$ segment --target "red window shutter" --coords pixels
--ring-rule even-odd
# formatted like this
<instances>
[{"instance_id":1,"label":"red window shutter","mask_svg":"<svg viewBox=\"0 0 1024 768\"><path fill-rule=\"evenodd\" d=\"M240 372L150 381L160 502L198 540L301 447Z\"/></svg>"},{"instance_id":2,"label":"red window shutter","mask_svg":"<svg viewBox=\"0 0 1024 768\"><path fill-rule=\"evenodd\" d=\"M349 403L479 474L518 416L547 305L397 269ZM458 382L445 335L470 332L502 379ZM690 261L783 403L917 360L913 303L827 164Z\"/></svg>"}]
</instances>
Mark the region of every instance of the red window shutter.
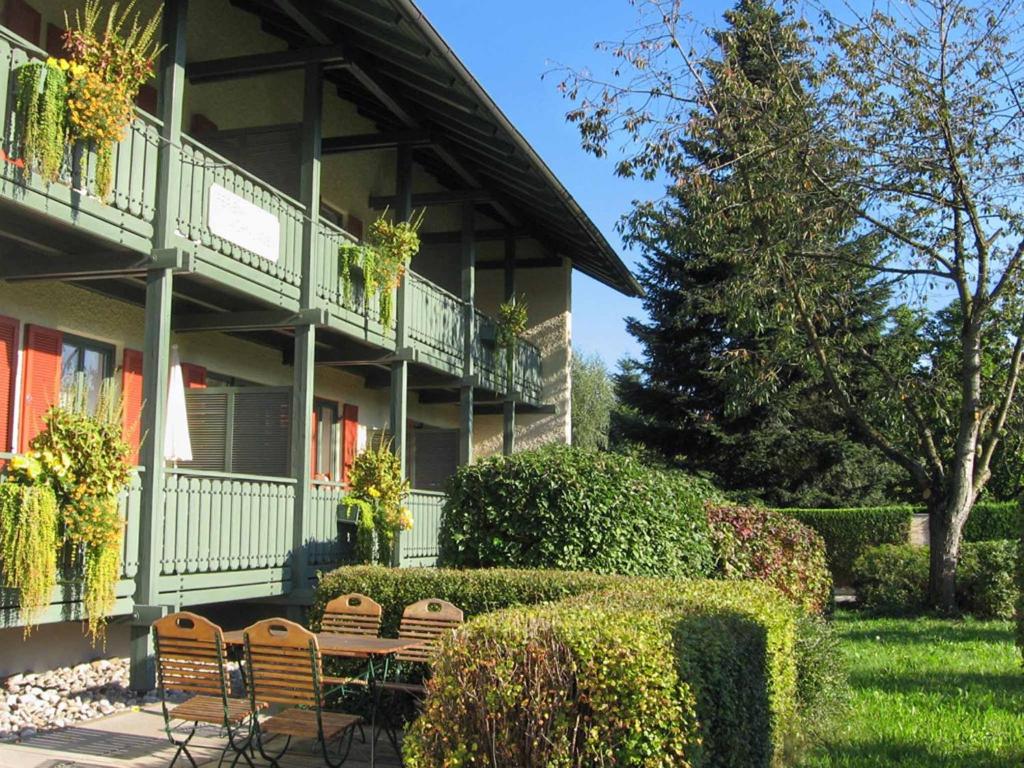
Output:
<instances>
[{"instance_id":1,"label":"red window shutter","mask_svg":"<svg viewBox=\"0 0 1024 768\"><path fill-rule=\"evenodd\" d=\"M158 108L158 91L151 85L144 85L140 87L136 100L136 105L145 112L155 115Z\"/></svg>"},{"instance_id":2,"label":"red window shutter","mask_svg":"<svg viewBox=\"0 0 1024 768\"><path fill-rule=\"evenodd\" d=\"M67 33L65 29L52 23L47 24L45 49L51 56L59 58L64 56L64 35Z\"/></svg>"},{"instance_id":3,"label":"red window shutter","mask_svg":"<svg viewBox=\"0 0 1024 768\"><path fill-rule=\"evenodd\" d=\"M60 331L28 324L26 331L25 360L22 388L22 403L19 448L21 452L28 451L30 441L42 430L44 417L48 410L59 402L62 353L62 335Z\"/></svg>"},{"instance_id":4,"label":"red window shutter","mask_svg":"<svg viewBox=\"0 0 1024 768\"><path fill-rule=\"evenodd\" d=\"M358 240L362 240L364 232L364 223L360 218L353 215L349 215L347 221L347 231Z\"/></svg>"},{"instance_id":5,"label":"red window shutter","mask_svg":"<svg viewBox=\"0 0 1024 768\"><path fill-rule=\"evenodd\" d=\"M133 464L138 464L141 441L141 424L142 418L141 411L143 403L143 352L126 348L124 351L122 372L123 416L123 432L125 440L131 448L131 460Z\"/></svg>"},{"instance_id":6,"label":"red window shutter","mask_svg":"<svg viewBox=\"0 0 1024 768\"><path fill-rule=\"evenodd\" d=\"M0 451L9 451L13 449L13 420L15 385L15 379L17 367L17 353L19 322L12 318L0 316Z\"/></svg>"},{"instance_id":7,"label":"red window shutter","mask_svg":"<svg viewBox=\"0 0 1024 768\"><path fill-rule=\"evenodd\" d=\"M342 441L342 482L348 483L350 470L356 456L358 439L359 415L359 410L357 406L349 404L344 404L342 411L343 432Z\"/></svg>"},{"instance_id":8,"label":"red window shutter","mask_svg":"<svg viewBox=\"0 0 1024 768\"><path fill-rule=\"evenodd\" d=\"M182 363L181 366L185 388L188 389L205 389L207 386L207 369L198 365L187 363Z\"/></svg>"}]
</instances>

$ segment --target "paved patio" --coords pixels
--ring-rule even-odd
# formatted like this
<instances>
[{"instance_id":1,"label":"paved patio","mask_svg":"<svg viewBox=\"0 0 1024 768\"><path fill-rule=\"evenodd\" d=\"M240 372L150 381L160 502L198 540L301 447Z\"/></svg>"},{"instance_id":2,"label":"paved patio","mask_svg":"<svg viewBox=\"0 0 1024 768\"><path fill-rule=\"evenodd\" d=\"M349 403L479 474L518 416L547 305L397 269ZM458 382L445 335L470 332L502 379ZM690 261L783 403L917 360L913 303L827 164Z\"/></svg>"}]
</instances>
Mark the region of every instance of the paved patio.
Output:
<instances>
[{"instance_id":1,"label":"paved patio","mask_svg":"<svg viewBox=\"0 0 1024 768\"><path fill-rule=\"evenodd\" d=\"M163 721L159 705L151 705L141 709L119 713L108 717L56 731L41 733L17 744L0 744L0 768L145 768L166 768L174 752L163 731ZM201 729L189 747L200 766L216 766L225 742L215 727ZM297 743L283 764L289 768L304 768L324 765L319 753L313 753L313 743ZM402 764L383 735L377 745L376 768L397 768ZM346 768L369 768L369 747L361 743L357 734ZM187 759L180 757L174 768L190 768ZM256 765L266 765L265 761L257 760Z\"/></svg>"}]
</instances>

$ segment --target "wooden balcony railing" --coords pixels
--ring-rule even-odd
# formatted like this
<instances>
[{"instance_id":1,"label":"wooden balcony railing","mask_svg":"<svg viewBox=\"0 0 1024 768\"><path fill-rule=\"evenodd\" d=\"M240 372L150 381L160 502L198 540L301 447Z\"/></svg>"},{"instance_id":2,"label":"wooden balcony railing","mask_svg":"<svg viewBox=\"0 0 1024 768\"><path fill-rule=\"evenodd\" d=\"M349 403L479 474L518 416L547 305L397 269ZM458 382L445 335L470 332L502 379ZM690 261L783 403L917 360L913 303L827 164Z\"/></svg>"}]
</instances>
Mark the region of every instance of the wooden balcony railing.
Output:
<instances>
[{"instance_id":1,"label":"wooden balcony railing","mask_svg":"<svg viewBox=\"0 0 1024 768\"><path fill-rule=\"evenodd\" d=\"M442 512L445 501L445 493L417 490L413 490L409 496L408 505L413 518L413 530L403 532L400 537L400 565L405 566L431 567L436 565L439 552L438 541Z\"/></svg>"},{"instance_id":2,"label":"wooden balcony railing","mask_svg":"<svg viewBox=\"0 0 1024 768\"><path fill-rule=\"evenodd\" d=\"M459 298L411 271L408 276L410 296L410 311L408 326L410 340L423 356L436 366L454 374L461 374L463 367L464 337L464 302Z\"/></svg>"}]
</instances>

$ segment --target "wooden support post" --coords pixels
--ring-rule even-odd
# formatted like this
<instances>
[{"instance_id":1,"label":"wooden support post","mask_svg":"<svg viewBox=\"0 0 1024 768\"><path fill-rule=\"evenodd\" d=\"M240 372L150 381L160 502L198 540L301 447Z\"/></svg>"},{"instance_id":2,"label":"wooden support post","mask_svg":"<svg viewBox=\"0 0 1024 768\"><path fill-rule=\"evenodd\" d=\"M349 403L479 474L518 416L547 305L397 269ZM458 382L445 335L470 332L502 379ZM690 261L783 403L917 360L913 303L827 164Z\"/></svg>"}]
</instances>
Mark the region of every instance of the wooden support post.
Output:
<instances>
[{"instance_id":1,"label":"wooden support post","mask_svg":"<svg viewBox=\"0 0 1024 768\"><path fill-rule=\"evenodd\" d=\"M165 268L147 272L143 364L143 406L141 424L144 439L141 446L142 490L138 531L128 533L138 537L138 565L130 649L130 686L137 691L153 689L155 680L150 622L160 613L158 581L162 548L165 469L164 452L165 420L171 340L173 271ZM161 57L161 81L159 115L162 121L157 181L153 250L172 248L180 171L176 153L181 141L182 106L185 79L187 0L166 0L163 11L162 32L165 49Z\"/></svg>"},{"instance_id":2,"label":"wooden support post","mask_svg":"<svg viewBox=\"0 0 1024 768\"><path fill-rule=\"evenodd\" d=\"M516 262L516 241L515 237L508 237L505 242L504 279L504 301L509 302L516 298L515 266ZM510 457L515 451L516 405L514 398L507 396L503 409L503 454ZM517 359L514 355L511 368L512 378L510 389L515 389L514 385L516 373L516 365Z\"/></svg>"},{"instance_id":3,"label":"wooden support post","mask_svg":"<svg viewBox=\"0 0 1024 768\"><path fill-rule=\"evenodd\" d=\"M406 275L402 280L396 292L395 331L395 347L397 359L391 366L390 397L390 420L393 442L393 449L398 459L402 476L409 477L407 462L408 381L409 363L404 351L408 348L408 324L411 296L409 279ZM401 145L396 148L396 190L394 215L397 221L408 220L412 214L412 177L413 167L412 146ZM393 554L393 566L401 565L401 532L396 532Z\"/></svg>"},{"instance_id":4,"label":"wooden support post","mask_svg":"<svg viewBox=\"0 0 1024 768\"><path fill-rule=\"evenodd\" d=\"M475 258L476 254L475 233L475 207L471 201L463 202L462 211L461 279L461 297L464 304L464 382L460 392L460 464L464 465L473 463L473 428L474 396L473 383L475 372L474 350L476 339L475 292Z\"/></svg>"},{"instance_id":5,"label":"wooden support post","mask_svg":"<svg viewBox=\"0 0 1024 768\"><path fill-rule=\"evenodd\" d=\"M312 322L296 326L294 333L295 345L294 357L291 432L292 470L296 483L293 517L291 570L292 596L301 600L309 585L306 521L311 504L312 452L312 419L315 389L315 349L316 327ZM303 136L301 152L300 197L304 212L301 273L300 312L315 309L316 237L320 207L323 70L319 63L309 63L305 68L303 110Z\"/></svg>"}]
</instances>

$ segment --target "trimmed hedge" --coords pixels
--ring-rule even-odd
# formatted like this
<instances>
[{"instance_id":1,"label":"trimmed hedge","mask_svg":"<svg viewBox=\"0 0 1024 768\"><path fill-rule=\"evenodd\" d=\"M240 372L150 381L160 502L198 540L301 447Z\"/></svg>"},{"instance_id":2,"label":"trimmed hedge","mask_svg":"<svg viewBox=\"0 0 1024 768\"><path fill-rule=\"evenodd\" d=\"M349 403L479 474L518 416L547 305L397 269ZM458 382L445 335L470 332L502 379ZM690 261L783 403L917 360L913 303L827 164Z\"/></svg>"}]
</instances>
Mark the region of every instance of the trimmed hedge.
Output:
<instances>
[{"instance_id":1,"label":"trimmed hedge","mask_svg":"<svg viewBox=\"0 0 1024 768\"><path fill-rule=\"evenodd\" d=\"M1016 502L977 502L972 510L964 527L963 534L964 541L972 542L996 540L1016 539L1019 533L1018 524L1018 517L1020 505Z\"/></svg>"},{"instance_id":2,"label":"trimmed hedge","mask_svg":"<svg viewBox=\"0 0 1024 768\"><path fill-rule=\"evenodd\" d=\"M905 544L909 541L911 522L915 509L907 504L893 506L835 509L781 509L776 511L793 517L817 531L825 542L828 566L836 583L840 585L851 584L854 561L869 548L885 544Z\"/></svg>"},{"instance_id":3,"label":"trimmed hedge","mask_svg":"<svg viewBox=\"0 0 1024 768\"><path fill-rule=\"evenodd\" d=\"M435 664L424 712L406 737L406 764L418 768L453 765L488 766L495 764L520 766L585 765L766 767L784 763L784 750L798 721L796 649L799 609L764 584L705 581L629 580L600 593L572 598L555 605L512 609L475 619L446 644Z\"/></svg>"},{"instance_id":4,"label":"trimmed hedge","mask_svg":"<svg viewBox=\"0 0 1024 768\"><path fill-rule=\"evenodd\" d=\"M449 482L439 537L441 565L472 568L491 567L544 568L617 574L692 577L707 575L712 565L712 548L703 504L721 496L708 482L679 472L651 469L632 456L584 451L565 446L552 446L507 457L496 456L459 469Z\"/></svg>"},{"instance_id":5,"label":"trimmed hedge","mask_svg":"<svg viewBox=\"0 0 1024 768\"><path fill-rule=\"evenodd\" d=\"M926 612L928 603L929 548L906 545L884 545L865 552L855 563L855 585L864 608L883 615L911 615ZM980 618L1008 619L1013 617L1017 594L1014 588L1014 576L1018 563L1016 542L1004 541L965 542L962 546L957 582L957 603L962 610Z\"/></svg>"},{"instance_id":6,"label":"trimmed hedge","mask_svg":"<svg viewBox=\"0 0 1024 768\"><path fill-rule=\"evenodd\" d=\"M382 635L397 634L403 607L427 598L445 599L462 609L467 619L506 608L551 602L612 587L619 577L581 572L542 570L488 569L467 570L423 568L396 569L380 566L346 566L322 575L316 589L310 612L311 627L318 628L326 602L345 594L358 592L371 597L384 607Z\"/></svg>"},{"instance_id":7,"label":"trimmed hedge","mask_svg":"<svg viewBox=\"0 0 1024 768\"><path fill-rule=\"evenodd\" d=\"M617 659L616 676L638 669L631 655L641 647L663 655L665 638L671 635L673 663L657 671L658 680L674 675L691 689L703 750L689 739L686 691L680 689L674 704L682 714L668 733L657 725L643 738L687 739L687 757L694 765L739 767L778 764L783 750L800 741L800 735L827 722L828 704L834 701L838 671L830 630L824 621L808 621L798 608L772 588L755 582L648 579L563 571L392 569L376 566L343 567L321 577L310 619L315 628L327 601L350 591L368 594L384 606L384 634L395 633L403 606L430 597L446 599L464 609L469 623L446 673L435 672L439 681L458 679L461 685L499 686L495 707L501 705L500 688L550 681L543 696L529 700L546 712L575 712L576 700L555 697L551 675L571 664L574 674L599 674L587 666L588 648L601 648L599 658ZM468 719L472 696L459 690L428 702L427 711L447 724L457 711ZM439 733L424 732L417 765L436 765ZM624 685L623 701L651 682L645 677L624 682L615 677L615 686ZM510 712L501 709L504 738L526 726ZM544 667L527 667L522 633L526 632ZM497 668L488 670L474 660L502 658ZM461 721L464 734L474 733L480 721ZM619 630L632 627L636 620L648 630L631 629L623 641ZM659 622L656 636L649 634L651 615ZM621 658L613 648L625 641ZM654 699L663 703L664 689Z\"/></svg>"},{"instance_id":8,"label":"trimmed hedge","mask_svg":"<svg viewBox=\"0 0 1024 768\"><path fill-rule=\"evenodd\" d=\"M707 512L716 551L716 573L727 579L751 579L761 581L778 589L810 613L823 614L832 603L832 578L826 565L826 553L824 541L812 528L786 515L762 508L708 505Z\"/></svg>"},{"instance_id":9,"label":"trimmed hedge","mask_svg":"<svg viewBox=\"0 0 1024 768\"><path fill-rule=\"evenodd\" d=\"M1024 654L1024 504L1018 510L1018 525L1015 537L1018 543L1017 564L1015 571L1017 592L1016 610L1017 642L1018 647Z\"/></svg>"}]
</instances>

